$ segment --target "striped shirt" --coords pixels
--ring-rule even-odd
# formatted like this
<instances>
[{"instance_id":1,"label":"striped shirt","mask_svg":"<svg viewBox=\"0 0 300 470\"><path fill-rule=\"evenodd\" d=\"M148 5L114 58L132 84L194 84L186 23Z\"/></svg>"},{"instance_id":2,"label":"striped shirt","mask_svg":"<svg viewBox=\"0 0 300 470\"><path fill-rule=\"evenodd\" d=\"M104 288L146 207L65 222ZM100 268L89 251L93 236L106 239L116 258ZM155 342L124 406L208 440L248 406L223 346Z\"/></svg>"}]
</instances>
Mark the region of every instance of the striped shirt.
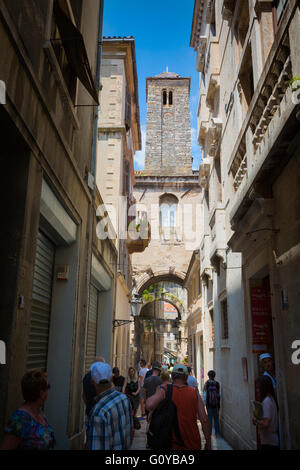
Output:
<instances>
[{"instance_id":1,"label":"striped shirt","mask_svg":"<svg viewBox=\"0 0 300 470\"><path fill-rule=\"evenodd\" d=\"M96 397L97 402L90 414L88 419L87 430L87 445L89 450L125 450L130 448L131 442L131 436L133 429L132 409L129 399L123 394L113 389L109 389Z\"/></svg>"}]
</instances>

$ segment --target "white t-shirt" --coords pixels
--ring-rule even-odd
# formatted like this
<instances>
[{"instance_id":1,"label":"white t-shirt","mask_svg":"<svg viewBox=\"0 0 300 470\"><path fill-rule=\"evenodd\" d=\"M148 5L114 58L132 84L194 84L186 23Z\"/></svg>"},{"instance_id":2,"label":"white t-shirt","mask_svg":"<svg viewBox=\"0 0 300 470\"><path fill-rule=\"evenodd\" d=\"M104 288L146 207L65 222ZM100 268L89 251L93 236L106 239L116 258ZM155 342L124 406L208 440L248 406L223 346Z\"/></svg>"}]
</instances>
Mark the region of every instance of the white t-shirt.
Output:
<instances>
[{"instance_id":1,"label":"white t-shirt","mask_svg":"<svg viewBox=\"0 0 300 470\"><path fill-rule=\"evenodd\" d=\"M143 387L145 376L148 371L148 369L146 368L141 368L139 371L139 377L143 376L143 379L141 384L141 388Z\"/></svg>"},{"instance_id":2,"label":"white t-shirt","mask_svg":"<svg viewBox=\"0 0 300 470\"><path fill-rule=\"evenodd\" d=\"M262 445L270 445L277 446L279 445L278 424L278 413L277 409L276 404L273 398L268 396L262 401L263 413L263 418L268 418L270 421L268 428L259 428L259 432Z\"/></svg>"}]
</instances>

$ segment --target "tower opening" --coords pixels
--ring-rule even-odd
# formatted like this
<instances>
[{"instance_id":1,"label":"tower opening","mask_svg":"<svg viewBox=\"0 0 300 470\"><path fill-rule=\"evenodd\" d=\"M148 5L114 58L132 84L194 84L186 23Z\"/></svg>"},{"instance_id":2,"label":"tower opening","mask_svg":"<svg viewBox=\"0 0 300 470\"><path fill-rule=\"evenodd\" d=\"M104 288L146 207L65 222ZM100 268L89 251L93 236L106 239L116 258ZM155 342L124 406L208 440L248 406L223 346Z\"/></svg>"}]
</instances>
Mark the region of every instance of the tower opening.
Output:
<instances>
[{"instance_id":1,"label":"tower opening","mask_svg":"<svg viewBox=\"0 0 300 470\"><path fill-rule=\"evenodd\" d=\"M163 105L166 105L167 103L167 93L165 89L163 92Z\"/></svg>"}]
</instances>

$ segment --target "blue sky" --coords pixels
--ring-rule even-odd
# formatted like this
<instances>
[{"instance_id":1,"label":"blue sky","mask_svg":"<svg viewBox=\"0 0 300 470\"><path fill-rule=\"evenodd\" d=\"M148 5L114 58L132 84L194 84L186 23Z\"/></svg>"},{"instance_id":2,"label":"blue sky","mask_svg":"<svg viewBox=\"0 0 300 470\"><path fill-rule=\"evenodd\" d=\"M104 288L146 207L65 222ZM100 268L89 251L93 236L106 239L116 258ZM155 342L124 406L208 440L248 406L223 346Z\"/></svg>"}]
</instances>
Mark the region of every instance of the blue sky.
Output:
<instances>
[{"instance_id":1,"label":"blue sky","mask_svg":"<svg viewBox=\"0 0 300 470\"><path fill-rule=\"evenodd\" d=\"M135 40L137 69L138 73L139 101L141 125L143 140L143 150L135 154L135 169L144 169L144 159L146 123L146 77L153 76L165 71L167 65L170 72L175 72L182 76L191 77L191 89L190 102L192 137L193 169L199 169L201 152L196 140L198 92L199 75L195 68L196 54L193 49L189 46L194 4L194 0L153 0L149 2L145 0L105 0L104 13L104 23L103 36L133 36Z\"/></svg>"}]
</instances>

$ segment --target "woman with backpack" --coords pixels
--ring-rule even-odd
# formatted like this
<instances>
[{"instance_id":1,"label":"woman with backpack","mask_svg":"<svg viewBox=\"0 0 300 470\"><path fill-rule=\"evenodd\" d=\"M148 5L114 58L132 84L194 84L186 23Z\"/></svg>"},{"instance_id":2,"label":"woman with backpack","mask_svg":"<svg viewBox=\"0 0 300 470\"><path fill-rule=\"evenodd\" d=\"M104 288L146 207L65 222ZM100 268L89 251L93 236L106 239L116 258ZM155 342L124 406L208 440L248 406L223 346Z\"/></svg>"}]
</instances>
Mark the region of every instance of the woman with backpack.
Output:
<instances>
[{"instance_id":1,"label":"woman with backpack","mask_svg":"<svg viewBox=\"0 0 300 470\"><path fill-rule=\"evenodd\" d=\"M215 381L215 377L216 375L215 371L211 370L208 373L209 380L205 383L203 391L206 396L206 407L210 425L211 430L212 432L213 420L214 424L215 435L218 436L220 435L219 422L220 397L220 386L219 382Z\"/></svg>"}]
</instances>

